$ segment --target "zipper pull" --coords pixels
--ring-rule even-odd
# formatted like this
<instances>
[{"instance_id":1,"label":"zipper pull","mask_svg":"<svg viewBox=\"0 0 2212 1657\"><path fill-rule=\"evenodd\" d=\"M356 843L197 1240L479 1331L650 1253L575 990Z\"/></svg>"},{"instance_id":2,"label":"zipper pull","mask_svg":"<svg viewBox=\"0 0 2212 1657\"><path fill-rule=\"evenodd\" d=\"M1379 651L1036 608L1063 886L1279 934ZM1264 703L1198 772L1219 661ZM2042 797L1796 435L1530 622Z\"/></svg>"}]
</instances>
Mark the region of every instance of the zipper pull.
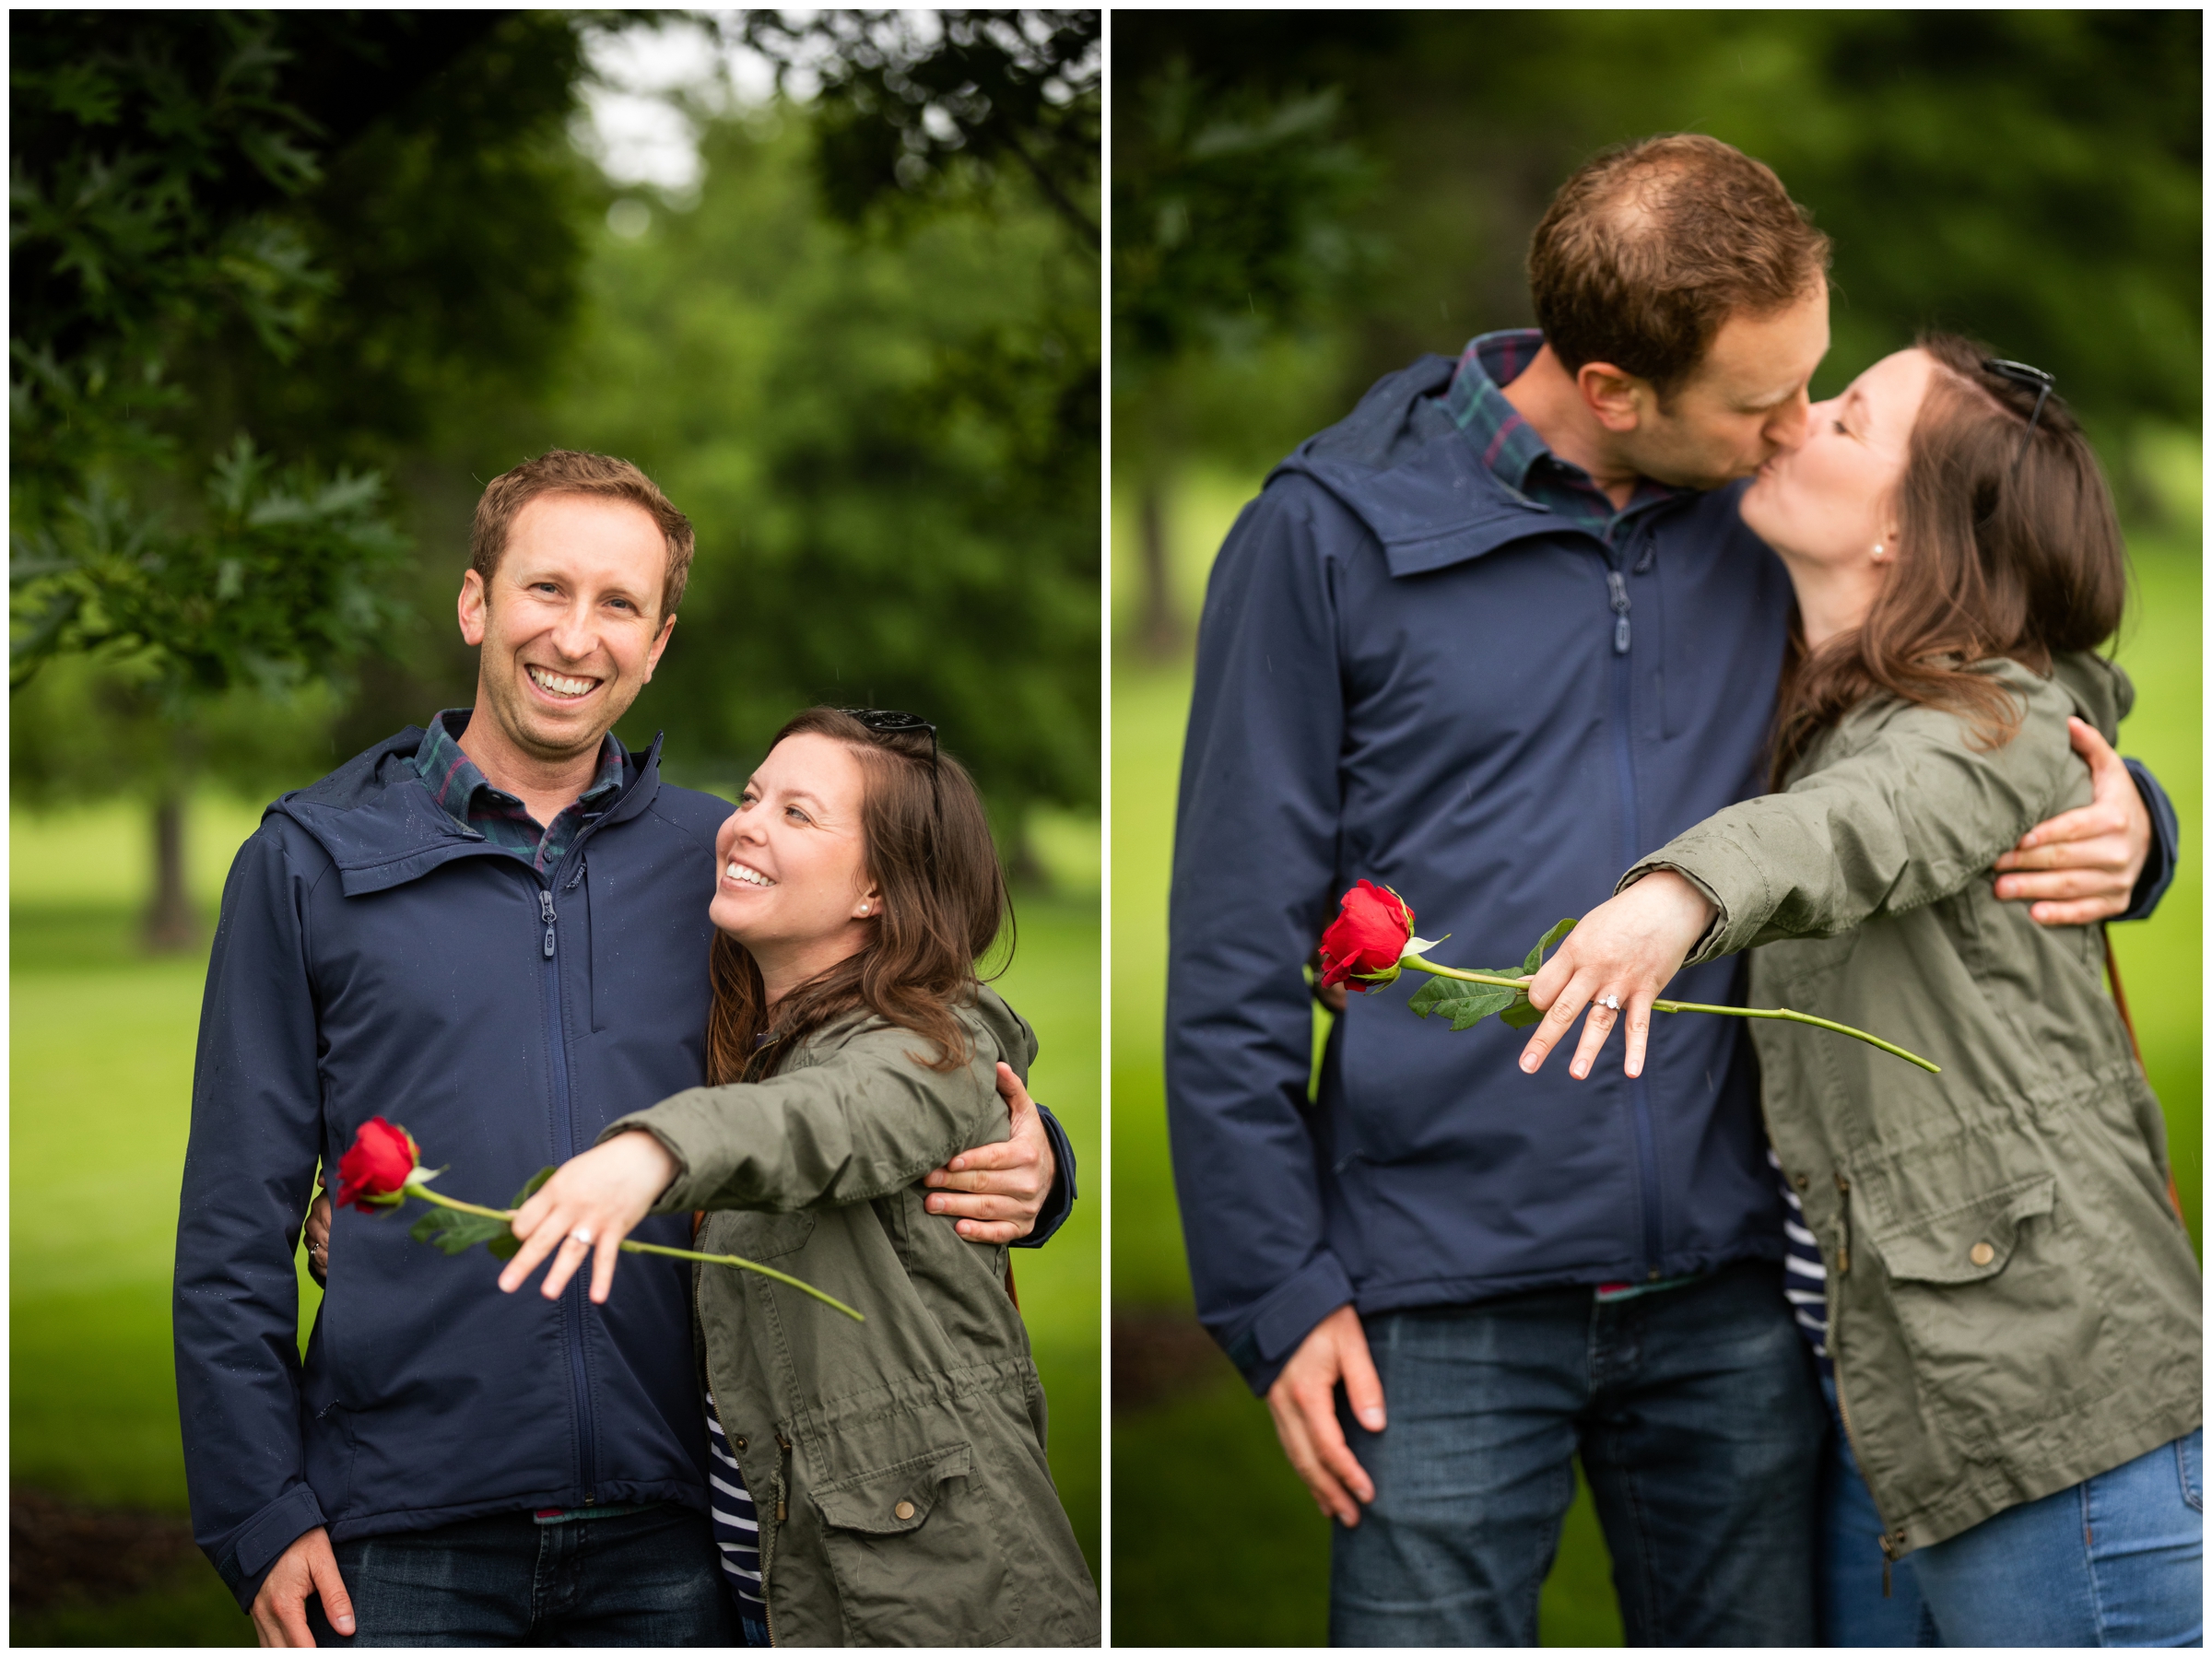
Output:
<instances>
[{"instance_id":1,"label":"zipper pull","mask_svg":"<svg viewBox=\"0 0 2212 1657\"><path fill-rule=\"evenodd\" d=\"M549 959L555 955L555 935L554 925L556 915L550 891L541 888L539 895L542 919L545 928L542 948L544 958Z\"/></svg>"},{"instance_id":2,"label":"zipper pull","mask_svg":"<svg viewBox=\"0 0 2212 1657\"><path fill-rule=\"evenodd\" d=\"M1837 1264L1838 1275L1847 1275L1850 1268L1850 1232L1849 1202L1850 1185L1846 1177L1839 1173L1834 1177L1841 1202L1839 1206L1840 1236Z\"/></svg>"},{"instance_id":3,"label":"zipper pull","mask_svg":"<svg viewBox=\"0 0 2212 1657\"><path fill-rule=\"evenodd\" d=\"M1626 591L1624 579L1618 570L1609 569L1606 573L1611 605L1616 617L1614 631L1614 651L1616 654L1627 654L1630 649L1630 627L1629 617L1630 604Z\"/></svg>"},{"instance_id":4,"label":"zipper pull","mask_svg":"<svg viewBox=\"0 0 2212 1657\"><path fill-rule=\"evenodd\" d=\"M1879 1539L1879 1545L1883 1557L1883 1595L1885 1599L1891 1598L1891 1569L1894 1557L1893 1545L1890 1536L1885 1533Z\"/></svg>"},{"instance_id":5,"label":"zipper pull","mask_svg":"<svg viewBox=\"0 0 2212 1657\"><path fill-rule=\"evenodd\" d=\"M787 1521L787 1495L790 1479L789 1467L792 1446L789 1440L779 1430L774 1433L782 1465L778 1480L778 1490L775 1515L778 1523Z\"/></svg>"}]
</instances>

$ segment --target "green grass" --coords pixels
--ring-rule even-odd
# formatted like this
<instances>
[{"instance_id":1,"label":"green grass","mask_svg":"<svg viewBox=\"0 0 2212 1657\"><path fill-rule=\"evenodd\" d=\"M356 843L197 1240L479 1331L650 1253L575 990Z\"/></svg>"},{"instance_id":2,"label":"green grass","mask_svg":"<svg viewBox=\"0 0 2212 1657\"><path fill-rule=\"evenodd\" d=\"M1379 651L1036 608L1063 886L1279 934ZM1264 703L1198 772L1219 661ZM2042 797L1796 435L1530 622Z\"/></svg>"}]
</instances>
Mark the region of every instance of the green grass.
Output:
<instances>
[{"instance_id":1,"label":"green grass","mask_svg":"<svg viewBox=\"0 0 2212 1657\"><path fill-rule=\"evenodd\" d=\"M135 951L134 911L146 893L143 821L116 806L49 817L11 815L11 1478L84 1502L183 1514L186 1505L171 1353L169 1288L205 957L148 960ZM1031 1088L1065 1124L1086 1170L1085 1200L1049 1248L1016 1255L1023 1307L1051 1403L1053 1467L1078 1537L1097 1571L1100 1532L1099 907L1095 899L1028 897L1020 902L1020 948L1000 988L1041 1034ZM209 1569L194 1569L172 1592L17 1620L10 1632L18 1644L253 1644L250 1628ZM190 843L194 894L211 917L230 855L258 818L255 811L213 799L194 805ZM302 1329L319 1297L302 1273ZM1078 825L1065 830L1079 864L1084 837Z\"/></svg>"},{"instance_id":2,"label":"green grass","mask_svg":"<svg viewBox=\"0 0 2212 1657\"><path fill-rule=\"evenodd\" d=\"M1319 1644L1325 1639L1328 1528L1283 1460L1264 1405L1228 1379L1168 1404L1117 1416L1112 1436L1120 1514L1114 1543L1114 1632L1124 1644ZM1187 1309L1192 1303L1167 1145L1159 1055L1171 833L1191 679L1188 664L1151 665L1117 659L1112 693L1112 1020L1113 1286L1117 1302ZM2112 930L2150 1078L2165 1107L2176 1178L2193 1235L2202 1240L2201 991L2201 576L2194 531L2135 540L2139 600L2116 652L2138 687L2137 710L2123 727L2122 751L2148 762L2176 803L2184 864L2154 919ZM1585 1488L1579 1491L1541 1606L1545 1644L1619 1645L1621 1634L1604 1544ZM1207 560L1258 479L1194 473L1184 479L1169 506L1176 593L1186 616L1195 617ZM1116 617L1131 614L1132 538L1123 531L1128 502L1116 501ZM1143 1491L1140 1517L1131 1520L1130 1492Z\"/></svg>"}]
</instances>

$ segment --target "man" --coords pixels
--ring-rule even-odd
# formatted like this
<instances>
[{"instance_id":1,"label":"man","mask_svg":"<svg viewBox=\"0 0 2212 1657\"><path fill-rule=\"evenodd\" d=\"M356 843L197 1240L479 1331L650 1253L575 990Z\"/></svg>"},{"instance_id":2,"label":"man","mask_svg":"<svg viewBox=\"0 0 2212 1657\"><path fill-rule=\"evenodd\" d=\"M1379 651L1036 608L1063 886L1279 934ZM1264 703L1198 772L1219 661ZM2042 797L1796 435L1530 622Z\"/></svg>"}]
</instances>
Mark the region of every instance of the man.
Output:
<instances>
[{"instance_id":1,"label":"man","mask_svg":"<svg viewBox=\"0 0 2212 1657\"><path fill-rule=\"evenodd\" d=\"M637 467L605 456L554 451L494 480L479 501L457 614L480 665L475 705L399 734L270 809L232 865L209 968L180 1220L174 1316L180 1404L196 1535L268 1644L314 1645L317 1634L367 1643L729 1644L737 1633L708 1518L705 1419L690 1336L689 1266L641 1261L608 1305L497 1293L488 1257L453 1259L410 1240L405 1222L341 1211L330 1242L335 1268L302 1366L296 1357L295 1241L317 1167L333 1168L361 1122L381 1113L408 1126L457 1196L502 1204L535 1170L589 1146L605 1123L702 1081L714 838L729 805L659 781L659 748L629 755L612 734L667 646L693 552L691 525ZM1071 1159L1018 1096L1015 1139L964 1157L933 1207L979 1240L1006 1241L1029 1230L1050 1186L1057 1201L1041 1242L1072 1201ZM682 1217L647 1223L640 1239L681 1247L689 1230Z\"/></svg>"},{"instance_id":2,"label":"man","mask_svg":"<svg viewBox=\"0 0 2212 1657\"><path fill-rule=\"evenodd\" d=\"M1493 1023L1462 1035L1408 1015L1402 988L1356 998L1334 1026L1312 1104L1306 961L1341 892L1360 876L1394 887L1465 964L1517 958L1555 920L1593 908L1640 854L1723 805L1763 790L1770 717L1789 631L1789 584L1723 488L1803 439L1809 378L1827 349L1827 246L1769 170L1712 139L1673 136L1600 156L1564 185L1535 237L1529 266L1540 330L1491 335L1379 382L1353 414L1280 465L1227 539L1209 582L1181 789L1171 911L1167 1068L1171 1136L1200 1316L1269 1404L1289 1460L1334 1519L1331 1635L1336 1644L1530 1643L1579 1450L1608 1540L1631 1643L1811 1644L1812 1498L1824 1415L1783 1296L1781 1200L1765 1160L1753 1062L1735 1019L1660 1020L1641 1078L1519 1073L1520 1034ZM2034 831L2000 887L2047 923L2077 923L2126 910L2150 841L2149 815L2116 757L2088 738L2100 803ZM1735 960L1684 972L1672 994L1706 1003L1733 998ZM2143 883L2152 902L2171 864L2169 852Z\"/></svg>"}]
</instances>

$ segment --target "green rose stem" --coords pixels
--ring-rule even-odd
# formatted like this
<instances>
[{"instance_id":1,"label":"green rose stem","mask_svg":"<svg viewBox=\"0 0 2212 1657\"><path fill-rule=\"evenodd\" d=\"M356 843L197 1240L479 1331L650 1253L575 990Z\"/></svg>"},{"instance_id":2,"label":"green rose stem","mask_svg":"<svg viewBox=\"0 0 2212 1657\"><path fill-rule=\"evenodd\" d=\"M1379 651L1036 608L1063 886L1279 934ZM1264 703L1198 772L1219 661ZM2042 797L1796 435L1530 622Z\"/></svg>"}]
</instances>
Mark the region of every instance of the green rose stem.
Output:
<instances>
[{"instance_id":1,"label":"green rose stem","mask_svg":"<svg viewBox=\"0 0 2212 1657\"><path fill-rule=\"evenodd\" d=\"M858 1322L865 1322L864 1315L840 1300L794 1277L755 1262L734 1255L718 1255L625 1240L618 1246L622 1251L720 1264L753 1271L794 1287ZM411 1182L397 1193L368 1199L383 1205L399 1206L409 1195L456 1211L487 1217L512 1221L516 1210L500 1210L445 1196Z\"/></svg>"},{"instance_id":2,"label":"green rose stem","mask_svg":"<svg viewBox=\"0 0 2212 1657\"><path fill-rule=\"evenodd\" d=\"M1785 1008L1762 1009L1654 1000L1653 1010L1668 1013L1691 1012L1790 1021L1830 1030L1864 1041L1933 1074L1942 1074L1939 1066L1908 1051L1856 1028ZM1434 964L1417 955L1406 955L1398 962L1399 967L1418 970L1433 975L1525 992L1528 979L1455 969Z\"/></svg>"}]
</instances>

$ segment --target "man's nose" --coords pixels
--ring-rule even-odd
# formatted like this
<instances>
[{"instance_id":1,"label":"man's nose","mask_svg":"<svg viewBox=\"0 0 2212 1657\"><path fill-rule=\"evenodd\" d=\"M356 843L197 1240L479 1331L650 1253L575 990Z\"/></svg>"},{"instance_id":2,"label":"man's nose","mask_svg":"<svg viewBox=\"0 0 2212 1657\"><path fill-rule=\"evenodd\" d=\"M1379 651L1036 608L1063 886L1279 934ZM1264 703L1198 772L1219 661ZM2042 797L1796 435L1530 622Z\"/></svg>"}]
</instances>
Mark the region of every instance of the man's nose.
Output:
<instances>
[{"instance_id":1,"label":"man's nose","mask_svg":"<svg viewBox=\"0 0 2212 1657\"><path fill-rule=\"evenodd\" d=\"M1811 425L1811 407L1807 393L1802 390L1771 417L1766 435L1778 449L1790 450L1802 446L1809 433Z\"/></svg>"},{"instance_id":2,"label":"man's nose","mask_svg":"<svg viewBox=\"0 0 2212 1657\"><path fill-rule=\"evenodd\" d=\"M569 660L579 661L594 653L598 645L594 611L589 604L581 599L566 607L548 635L555 649Z\"/></svg>"}]
</instances>

